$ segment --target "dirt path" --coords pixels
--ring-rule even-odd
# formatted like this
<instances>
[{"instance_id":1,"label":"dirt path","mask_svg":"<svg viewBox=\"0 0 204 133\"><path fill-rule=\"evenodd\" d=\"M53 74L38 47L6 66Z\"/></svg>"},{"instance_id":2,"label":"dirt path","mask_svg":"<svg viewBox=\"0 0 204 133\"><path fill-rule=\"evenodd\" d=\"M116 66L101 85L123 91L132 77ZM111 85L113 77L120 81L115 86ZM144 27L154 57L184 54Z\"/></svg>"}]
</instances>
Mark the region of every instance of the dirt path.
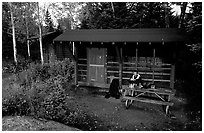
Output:
<instances>
[{"instance_id":1,"label":"dirt path","mask_svg":"<svg viewBox=\"0 0 204 133\"><path fill-rule=\"evenodd\" d=\"M146 131L153 130L182 130L184 124L186 120L186 118L182 108L183 103L178 101L179 100L175 99L174 100L175 105L171 108L171 112L175 115L176 119L172 119L169 117L167 117L163 111L162 106L158 105L150 104L145 103L135 102L131 105L129 109L125 109L124 102L121 102L121 99L110 98L108 99L104 98L104 96L91 94L85 91L82 92L77 92L77 96L76 94L72 99L67 101L68 106L69 106L76 109L82 110L91 114L95 116L105 123L104 124L105 130L148 130Z\"/></svg>"}]
</instances>

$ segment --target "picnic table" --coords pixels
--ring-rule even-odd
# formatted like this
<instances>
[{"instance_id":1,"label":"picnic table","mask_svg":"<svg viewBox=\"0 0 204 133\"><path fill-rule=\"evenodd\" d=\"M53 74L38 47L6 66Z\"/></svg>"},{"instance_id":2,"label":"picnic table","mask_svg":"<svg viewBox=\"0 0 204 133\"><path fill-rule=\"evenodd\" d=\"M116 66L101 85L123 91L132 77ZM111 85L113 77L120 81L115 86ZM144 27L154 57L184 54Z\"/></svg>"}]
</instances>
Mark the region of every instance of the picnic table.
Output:
<instances>
[{"instance_id":1,"label":"picnic table","mask_svg":"<svg viewBox=\"0 0 204 133\"><path fill-rule=\"evenodd\" d=\"M158 89L152 88L147 88L147 89L136 86L133 88L129 88L131 87L126 86L124 96L123 94L123 98L125 101L125 105L127 109L128 109L133 102L134 101L142 102L146 103L150 103L154 104L163 105L165 108L165 113L168 114L170 105L171 106L173 106L173 103L171 102L171 98L174 96L175 92L176 91L162 88L156 88ZM127 91L132 92L128 94L127 95Z\"/></svg>"}]
</instances>

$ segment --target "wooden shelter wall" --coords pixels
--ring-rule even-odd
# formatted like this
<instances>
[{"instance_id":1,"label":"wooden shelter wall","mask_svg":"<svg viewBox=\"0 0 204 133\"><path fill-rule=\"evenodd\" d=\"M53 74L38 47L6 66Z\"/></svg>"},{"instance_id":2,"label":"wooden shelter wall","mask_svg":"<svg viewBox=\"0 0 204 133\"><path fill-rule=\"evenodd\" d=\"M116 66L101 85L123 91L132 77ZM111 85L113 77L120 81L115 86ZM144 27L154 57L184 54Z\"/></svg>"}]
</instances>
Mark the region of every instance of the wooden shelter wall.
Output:
<instances>
[{"instance_id":1,"label":"wooden shelter wall","mask_svg":"<svg viewBox=\"0 0 204 133\"><path fill-rule=\"evenodd\" d=\"M135 70L138 70L145 82L153 82L159 87L169 87L170 85L171 71L171 62L172 51L164 46L160 44L156 44L159 46L151 45L147 44L141 45L123 45L123 71L122 75L123 77L123 81L122 79L123 84L128 84L128 81L132 74ZM110 83L110 77L113 76L116 78L119 78L119 64L115 57L117 56L116 53L114 55L112 51L115 50L109 48L108 51L107 73L108 83ZM168 55L164 55L167 53L162 52L167 50L170 51ZM155 59L153 56L153 50L155 47ZM137 56L136 54L136 48L137 49Z\"/></svg>"},{"instance_id":2,"label":"wooden shelter wall","mask_svg":"<svg viewBox=\"0 0 204 133\"><path fill-rule=\"evenodd\" d=\"M96 47L107 48L107 57L106 68L107 68L106 72L106 76L107 80L105 84L110 84L110 78L113 76L119 79L119 59L118 55L116 51L116 46L122 49L122 67L123 65L122 72L122 84L128 84L128 80L131 76L134 71L138 70L145 82L153 82L159 87L168 87L169 89L171 79L171 75L172 71L171 70L173 57L172 59L172 51L174 50L172 46L159 44L152 44L146 43L137 45L136 43L124 44L125 43L115 45L111 43L98 43L94 42L94 44L89 42L75 42L78 48L78 82L88 82L87 53L87 48ZM59 59L69 57L69 54L72 47L69 43L64 44L62 43L55 46L56 48L56 54ZM154 55L154 48L155 50L155 58ZM68 47L70 48L68 51Z\"/></svg>"}]
</instances>

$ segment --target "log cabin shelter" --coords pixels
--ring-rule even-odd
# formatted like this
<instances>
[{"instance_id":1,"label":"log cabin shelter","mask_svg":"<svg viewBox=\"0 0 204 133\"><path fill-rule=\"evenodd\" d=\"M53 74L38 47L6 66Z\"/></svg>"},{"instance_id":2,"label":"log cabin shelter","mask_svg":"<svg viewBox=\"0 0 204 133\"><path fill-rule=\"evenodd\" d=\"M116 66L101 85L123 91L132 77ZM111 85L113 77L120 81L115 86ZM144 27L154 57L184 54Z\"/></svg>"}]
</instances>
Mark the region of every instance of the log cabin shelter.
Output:
<instances>
[{"instance_id":1,"label":"log cabin shelter","mask_svg":"<svg viewBox=\"0 0 204 133\"><path fill-rule=\"evenodd\" d=\"M153 83L158 87L174 89L175 69L175 64L176 56L181 49L180 46L185 43L186 39L185 35L180 29L168 28L155 28L151 29L89 29L69 30L60 35L54 39L54 44L62 47L69 46L67 49L63 48L56 53L65 53L65 51L70 52L71 57L75 63L75 84L86 86L91 86L107 88L109 87L112 77L119 79L120 86L127 85L130 78L134 71L138 71L144 81Z\"/></svg>"}]
</instances>

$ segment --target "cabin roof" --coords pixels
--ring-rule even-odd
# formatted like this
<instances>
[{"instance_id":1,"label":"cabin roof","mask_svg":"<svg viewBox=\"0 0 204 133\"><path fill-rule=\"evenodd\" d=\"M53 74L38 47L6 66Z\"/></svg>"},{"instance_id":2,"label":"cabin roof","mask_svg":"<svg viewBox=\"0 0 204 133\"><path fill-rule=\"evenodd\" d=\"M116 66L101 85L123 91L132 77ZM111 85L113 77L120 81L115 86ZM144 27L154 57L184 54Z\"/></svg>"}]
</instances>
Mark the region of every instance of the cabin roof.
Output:
<instances>
[{"instance_id":1,"label":"cabin roof","mask_svg":"<svg viewBox=\"0 0 204 133\"><path fill-rule=\"evenodd\" d=\"M184 32L179 29L173 28L152 28L148 29L87 29L69 30L65 31L65 32L54 39L54 41L73 41L92 42L177 42L186 41L186 36L185 38Z\"/></svg>"}]
</instances>

